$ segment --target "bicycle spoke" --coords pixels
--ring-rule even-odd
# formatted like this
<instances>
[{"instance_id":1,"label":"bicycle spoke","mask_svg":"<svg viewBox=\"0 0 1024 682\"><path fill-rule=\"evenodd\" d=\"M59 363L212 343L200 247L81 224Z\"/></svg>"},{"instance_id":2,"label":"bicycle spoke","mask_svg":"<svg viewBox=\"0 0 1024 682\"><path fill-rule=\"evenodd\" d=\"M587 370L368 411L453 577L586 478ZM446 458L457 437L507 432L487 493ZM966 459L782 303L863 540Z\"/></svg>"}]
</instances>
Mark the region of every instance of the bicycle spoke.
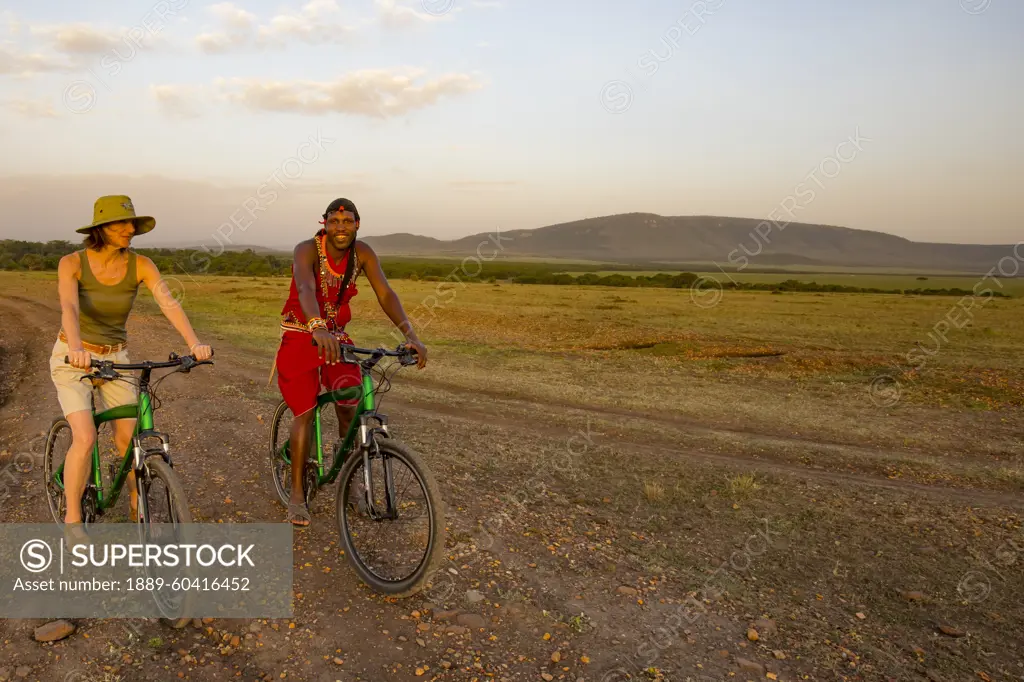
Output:
<instances>
[{"instance_id":1,"label":"bicycle spoke","mask_svg":"<svg viewBox=\"0 0 1024 682\"><path fill-rule=\"evenodd\" d=\"M430 533L429 520L425 513L416 513L427 508L426 492L415 473L399 458L389 456L394 482L392 489L398 518L374 520L369 517L364 508L364 493L361 486L353 485L364 480L365 464L361 464L353 470L348 488L350 497L355 496L357 512L348 511L346 516L352 541L361 562L373 573L382 579L395 581L403 579L413 573L427 555ZM384 466L382 457L371 457L370 462L371 498L377 513L384 514L387 509Z\"/></svg>"}]
</instances>

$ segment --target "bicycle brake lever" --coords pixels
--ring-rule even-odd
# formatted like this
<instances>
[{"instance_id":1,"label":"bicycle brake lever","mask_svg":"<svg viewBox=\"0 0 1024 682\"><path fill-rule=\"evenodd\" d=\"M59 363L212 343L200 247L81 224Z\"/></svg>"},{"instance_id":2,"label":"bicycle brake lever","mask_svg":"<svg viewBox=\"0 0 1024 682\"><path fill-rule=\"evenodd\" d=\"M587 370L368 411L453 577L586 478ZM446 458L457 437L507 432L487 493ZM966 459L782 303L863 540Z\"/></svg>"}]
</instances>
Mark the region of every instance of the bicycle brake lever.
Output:
<instances>
[{"instance_id":1,"label":"bicycle brake lever","mask_svg":"<svg viewBox=\"0 0 1024 682\"><path fill-rule=\"evenodd\" d=\"M112 368L112 362L108 362L104 361L95 366L95 371L90 373L83 374L79 381L88 379L92 380L97 379L112 381L119 379L122 376Z\"/></svg>"}]
</instances>

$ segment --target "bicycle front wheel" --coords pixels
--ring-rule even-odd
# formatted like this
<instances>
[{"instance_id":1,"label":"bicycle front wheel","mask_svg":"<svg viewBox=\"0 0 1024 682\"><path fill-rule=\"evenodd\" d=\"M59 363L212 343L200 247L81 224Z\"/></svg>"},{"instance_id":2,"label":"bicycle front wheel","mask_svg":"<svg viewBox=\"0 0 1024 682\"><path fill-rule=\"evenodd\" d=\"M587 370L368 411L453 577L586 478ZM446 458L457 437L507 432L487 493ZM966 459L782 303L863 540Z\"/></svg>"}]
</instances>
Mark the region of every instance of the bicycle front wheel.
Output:
<instances>
[{"instance_id":1,"label":"bicycle front wheel","mask_svg":"<svg viewBox=\"0 0 1024 682\"><path fill-rule=\"evenodd\" d=\"M407 446L391 438L375 437L369 447L369 455L353 454L341 470L336 506L337 522L346 555L360 578L374 590L393 596L408 597L418 592L441 559L444 548L444 520L443 503L434 478L417 453Z\"/></svg>"},{"instance_id":2,"label":"bicycle front wheel","mask_svg":"<svg viewBox=\"0 0 1024 682\"><path fill-rule=\"evenodd\" d=\"M158 545L167 544L178 545L188 543L187 526L193 523L184 488L180 478L168 463L158 456L153 456L146 459L146 476L137 477L139 488L139 530L142 543ZM151 592L163 616L160 620L174 628L182 628L191 621L196 592L187 590L173 592L165 589ZM147 562L147 577L149 571Z\"/></svg>"}]
</instances>

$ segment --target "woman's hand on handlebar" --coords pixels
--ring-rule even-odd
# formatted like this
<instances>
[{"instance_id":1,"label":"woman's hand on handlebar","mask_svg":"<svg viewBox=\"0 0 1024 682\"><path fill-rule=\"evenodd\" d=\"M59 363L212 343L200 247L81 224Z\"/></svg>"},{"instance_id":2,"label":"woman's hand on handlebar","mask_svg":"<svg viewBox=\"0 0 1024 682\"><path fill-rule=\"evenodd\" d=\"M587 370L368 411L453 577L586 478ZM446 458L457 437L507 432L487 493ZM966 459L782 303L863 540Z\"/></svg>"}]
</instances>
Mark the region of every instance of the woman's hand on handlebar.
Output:
<instances>
[{"instance_id":1,"label":"woman's hand on handlebar","mask_svg":"<svg viewBox=\"0 0 1024 682\"><path fill-rule=\"evenodd\" d=\"M199 343L190 348L190 350L198 362L199 361L204 361L210 359L213 354L212 347L205 344Z\"/></svg>"},{"instance_id":2,"label":"woman's hand on handlebar","mask_svg":"<svg viewBox=\"0 0 1024 682\"><path fill-rule=\"evenodd\" d=\"M89 370L91 366L92 357L90 352L85 350L73 351L75 350L68 350L68 364L78 369Z\"/></svg>"}]
</instances>

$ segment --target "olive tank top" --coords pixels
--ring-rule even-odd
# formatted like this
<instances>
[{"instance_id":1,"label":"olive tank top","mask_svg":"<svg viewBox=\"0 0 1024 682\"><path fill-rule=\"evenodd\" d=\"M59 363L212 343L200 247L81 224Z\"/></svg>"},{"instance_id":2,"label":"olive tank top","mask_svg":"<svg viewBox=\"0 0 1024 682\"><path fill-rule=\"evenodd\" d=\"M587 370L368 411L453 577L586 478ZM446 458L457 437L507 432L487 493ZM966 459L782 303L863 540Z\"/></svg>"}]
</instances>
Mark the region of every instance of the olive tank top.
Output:
<instances>
[{"instance_id":1,"label":"olive tank top","mask_svg":"<svg viewBox=\"0 0 1024 682\"><path fill-rule=\"evenodd\" d=\"M139 286L136 263L137 257L134 251L128 250L128 262L126 275L119 283L111 285L102 284L97 280L90 267L86 251L80 251L81 275L78 288L79 294L79 323L81 338L86 342L101 345L112 345L127 342L126 322L135 300Z\"/></svg>"}]
</instances>

